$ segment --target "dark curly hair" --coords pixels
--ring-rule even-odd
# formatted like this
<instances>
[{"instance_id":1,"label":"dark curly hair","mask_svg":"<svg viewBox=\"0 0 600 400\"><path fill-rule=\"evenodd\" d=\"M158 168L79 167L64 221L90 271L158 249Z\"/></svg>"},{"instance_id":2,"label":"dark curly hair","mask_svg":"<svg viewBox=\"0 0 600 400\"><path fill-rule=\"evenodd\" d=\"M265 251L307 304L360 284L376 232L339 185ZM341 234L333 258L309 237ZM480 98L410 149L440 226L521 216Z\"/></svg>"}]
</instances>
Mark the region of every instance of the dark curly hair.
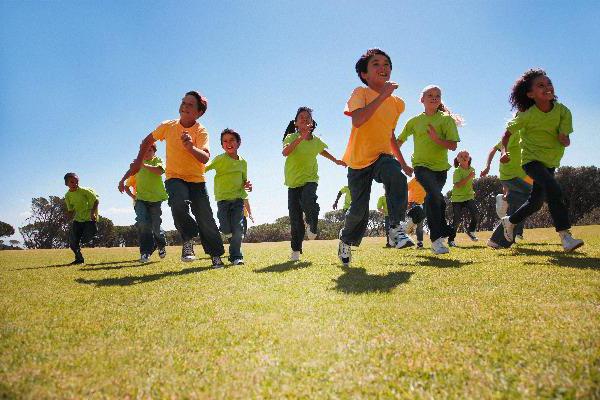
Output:
<instances>
[{"instance_id":1,"label":"dark curly hair","mask_svg":"<svg viewBox=\"0 0 600 400\"><path fill-rule=\"evenodd\" d=\"M530 69L517 79L512 88L509 98L509 102L514 110L521 112L525 111L535 104L535 101L527 96L527 93L531 91L533 82L538 76L548 76L544 70L537 68L539 69Z\"/></svg>"},{"instance_id":2,"label":"dark curly hair","mask_svg":"<svg viewBox=\"0 0 600 400\"><path fill-rule=\"evenodd\" d=\"M207 108L207 99L196 91L190 91L185 94L185 96L190 95L196 98L197 102L197 109L203 114L206 112Z\"/></svg>"},{"instance_id":3,"label":"dark curly hair","mask_svg":"<svg viewBox=\"0 0 600 400\"><path fill-rule=\"evenodd\" d=\"M304 106L300 106L297 111L294 119L289 122L284 134L283 137L282 141L285 140L285 137L290 134L295 132L296 130L295 122L299 114L304 111L308 112L312 119L312 114L313 110L311 108ZM317 122L313 119L313 126L311 132L313 132L317 126Z\"/></svg>"},{"instance_id":4,"label":"dark curly hair","mask_svg":"<svg viewBox=\"0 0 600 400\"><path fill-rule=\"evenodd\" d=\"M379 54L385 56L388 60L390 65L390 69L392 69L392 63L391 59L387 53L382 50L378 48L371 48L366 51L359 59L356 63L355 68L357 74L360 80L366 85L368 84L361 75L361 73L366 73L369 60L375 55Z\"/></svg>"},{"instance_id":5,"label":"dark curly hair","mask_svg":"<svg viewBox=\"0 0 600 400\"><path fill-rule=\"evenodd\" d=\"M232 129L228 128L225 128L221 133L221 139L220 137L221 143L223 142L223 138L226 134L233 135L236 139L239 145L240 143L241 145L241 137L239 133Z\"/></svg>"}]
</instances>

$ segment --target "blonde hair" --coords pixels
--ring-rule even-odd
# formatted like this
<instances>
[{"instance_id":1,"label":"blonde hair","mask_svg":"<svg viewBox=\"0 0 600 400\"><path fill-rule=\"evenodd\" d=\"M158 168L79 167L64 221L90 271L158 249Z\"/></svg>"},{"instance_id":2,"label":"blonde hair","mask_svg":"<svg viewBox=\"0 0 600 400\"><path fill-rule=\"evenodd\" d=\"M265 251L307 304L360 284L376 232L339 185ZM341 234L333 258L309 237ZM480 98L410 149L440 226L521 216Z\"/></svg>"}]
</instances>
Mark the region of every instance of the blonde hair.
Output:
<instances>
[{"instance_id":1,"label":"blonde hair","mask_svg":"<svg viewBox=\"0 0 600 400\"><path fill-rule=\"evenodd\" d=\"M455 122L458 127L464 126L464 119L461 115L453 113L442 101L437 109L439 111L451 117ZM436 89L440 91L440 96L442 91L440 87L436 85L429 85L422 89L421 95L421 99L426 92L432 89Z\"/></svg>"}]
</instances>

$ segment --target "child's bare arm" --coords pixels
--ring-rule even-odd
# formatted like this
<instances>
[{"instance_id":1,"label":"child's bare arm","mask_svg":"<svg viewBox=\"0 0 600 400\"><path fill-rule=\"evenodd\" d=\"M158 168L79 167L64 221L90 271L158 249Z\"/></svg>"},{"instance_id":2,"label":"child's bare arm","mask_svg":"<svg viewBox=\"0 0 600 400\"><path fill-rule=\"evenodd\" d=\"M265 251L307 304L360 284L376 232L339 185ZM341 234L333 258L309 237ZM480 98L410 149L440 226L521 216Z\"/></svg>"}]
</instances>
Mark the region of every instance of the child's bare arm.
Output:
<instances>
[{"instance_id":1,"label":"child's bare arm","mask_svg":"<svg viewBox=\"0 0 600 400\"><path fill-rule=\"evenodd\" d=\"M389 81L384 84L382 92L370 103L364 107L359 109L354 110L351 114L353 126L357 128L364 124L372 117L375 112L387 98L391 96L394 90L398 88L398 83L391 81Z\"/></svg>"},{"instance_id":2,"label":"child's bare arm","mask_svg":"<svg viewBox=\"0 0 600 400\"><path fill-rule=\"evenodd\" d=\"M118 189L122 194L125 189L125 182L130 176L134 175L141 169L143 162L143 157L152 144L154 144L156 141L151 133L143 139L137 156L134 160L130 165L130 167L119 182Z\"/></svg>"},{"instance_id":3,"label":"child's bare arm","mask_svg":"<svg viewBox=\"0 0 600 400\"><path fill-rule=\"evenodd\" d=\"M148 164L143 163L143 168L145 168L155 175L162 175L164 172L163 168L160 166L155 166Z\"/></svg>"},{"instance_id":4,"label":"child's bare arm","mask_svg":"<svg viewBox=\"0 0 600 400\"><path fill-rule=\"evenodd\" d=\"M196 158L200 163L205 164L207 163L210 157L210 153L207 149L195 147L192 140L191 136L187 132L183 132L181 136L182 143L186 150Z\"/></svg>"},{"instance_id":5,"label":"child's bare arm","mask_svg":"<svg viewBox=\"0 0 600 400\"><path fill-rule=\"evenodd\" d=\"M299 135L294 141L288 144L283 148L282 153L283 156L286 157L294 151L295 149L304 139L303 135Z\"/></svg>"},{"instance_id":6,"label":"child's bare arm","mask_svg":"<svg viewBox=\"0 0 600 400\"><path fill-rule=\"evenodd\" d=\"M568 147L570 144L570 136L562 133L559 133L558 138L559 142L565 147Z\"/></svg>"},{"instance_id":7,"label":"child's bare arm","mask_svg":"<svg viewBox=\"0 0 600 400\"><path fill-rule=\"evenodd\" d=\"M345 166L346 166L346 163L343 161L336 158L328 152L325 150L324 150L319 154L326 158L338 165Z\"/></svg>"},{"instance_id":8,"label":"child's bare arm","mask_svg":"<svg viewBox=\"0 0 600 400\"><path fill-rule=\"evenodd\" d=\"M392 150L392 152L400 164L402 169L406 175L411 176L412 176L414 171L412 167L408 166L401 152L397 141L394 133L393 131L390 140L390 142Z\"/></svg>"},{"instance_id":9,"label":"child's bare arm","mask_svg":"<svg viewBox=\"0 0 600 400\"><path fill-rule=\"evenodd\" d=\"M90 217L92 221L96 221L98 218L98 208L99 202L100 201L96 200L91 210L91 214Z\"/></svg>"},{"instance_id":10,"label":"child's bare arm","mask_svg":"<svg viewBox=\"0 0 600 400\"><path fill-rule=\"evenodd\" d=\"M459 188L465 186L468 182L474 178L474 171L472 171L468 176L455 183L454 182L454 186Z\"/></svg>"},{"instance_id":11,"label":"child's bare arm","mask_svg":"<svg viewBox=\"0 0 600 400\"><path fill-rule=\"evenodd\" d=\"M336 210L337 210L338 202L342 195L342 191L338 192L337 196L333 204L333 209Z\"/></svg>"},{"instance_id":12,"label":"child's bare arm","mask_svg":"<svg viewBox=\"0 0 600 400\"><path fill-rule=\"evenodd\" d=\"M502 138L502 145L500 162L502 163L506 163L510 161L510 157L507 152L507 148L509 140L511 135L510 131L506 130Z\"/></svg>"},{"instance_id":13,"label":"child's bare arm","mask_svg":"<svg viewBox=\"0 0 600 400\"><path fill-rule=\"evenodd\" d=\"M135 196L135 194L131 191L130 186L125 186L125 193L129 196L134 200L136 199Z\"/></svg>"},{"instance_id":14,"label":"child's bare arm","mask_svg":"<svg viewBox=\"0 0 600 400\"><path fill-rule=\"evenodd\" d=\"M495 155L498 150L496 147L493 147L490 151L488 155L486 163L486 167L481 171L480 176L480 177L484 177L488 174L490 169L491 163Z\"/></svg>"},{"instance_id":15,"label":"child's bare arm","mask_svg":"<svg viewBox=\"0 0 600 400\"><path fill-rule=\"evenodd\" d=\"M457 147L457 142L440 138L435 129L430 123L428 132L429 136L436 144L449 150L455 151Z\"/></svg>"}]
</instances>

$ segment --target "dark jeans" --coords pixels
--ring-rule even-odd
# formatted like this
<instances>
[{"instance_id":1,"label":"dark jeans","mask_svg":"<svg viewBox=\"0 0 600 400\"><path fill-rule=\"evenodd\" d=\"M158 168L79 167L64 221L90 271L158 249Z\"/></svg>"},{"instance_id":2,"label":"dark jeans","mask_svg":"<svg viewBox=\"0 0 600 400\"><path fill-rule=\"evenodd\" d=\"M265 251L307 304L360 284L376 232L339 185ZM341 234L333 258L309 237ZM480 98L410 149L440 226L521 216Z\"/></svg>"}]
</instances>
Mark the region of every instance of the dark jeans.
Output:
<instances>
[{"instance_id":1,"label":"dark jeans","mask_svg":"<svg viewBox=\"0 0 600 400\"><path fill-rule=\"evenodd\" d=\"M136 223L140 247L140 254L152 254L156 247L161 248L166 247L166 241L164 232L161 227L162 220L161 217L162 213L161 206L161 202L151 202L140 200L136 200L134 208L136 215Z\"/></svg>"},{"instance_id":2,"label":"dark jeans","mask_svg":"<svg viewBox=\"0 0 600 400\"><path fill-rule=\"evenodd\" d=\"M444 196L442 192L444 186L447 178L447 171L434 171L424 167L417 166L414 169L416 179L423 187L426 192L424 207L430 231L430 238L432 242L442 237L450 237L453 233L453 229L448 224L445 216L446 208L446 204Z\"/></svg>"},{"instance_id":3,"label":"dark jeans","mask_svg":"<svg viewBox=\"0 0 600 400\"><path fill-rule=\"evenodd\" d=\"M248 224L246 215L245 217L244 215L242 220L243 228L243 236L245 237L247 233Z\"/></svg>"},{"instance_id":4,"label":"dark jeans","mask_svg":"<svg viewBox=\"0 0 600 400\"><path fill-rule=\"evenodd\" d=\"M517 211L527 200L532 190L532 185L520 178L514 178L509 180L501 180L501 183L507 192L507 198L508 206L507 215L511 215ZM523 235L525 220L515 226L514 231L515 235Z\"/></svg>"},{"instance_id":5,"label":"dark jeans","mask_svg":"<svg viewBox=\"0 0 600 400\"><path fill-rule=\"evenodd\" d=\"M348 168L348 184L351 194L352 202L346 216L340 239L345 243L350 245L359 246L367 228L369 217L369 203L372 184L373 180L384 185L387 201L390 227L394 227L404 220L407 204L407 181L398 161L390 155L383 154L374 163L364 169L356 169Z\"/></svg>"},{"instance_id":6,"label":"dark jeans","mask_svg":"<svg viewBox=\"0 0 600 400\"><path fill-rule=\"evenodd\" d=\"M545 198L547 203L556 231L562 231L572 228L569 219L567 206L563 198L562 191L558 183L554 177L555 168L548 168L538 161L533 161L523 165L523 169L534 181L532 190L527 200L514 214L510 215L509 221L514 224L518 224L524 221L528 217L538 211L542 206Z\"/></svg>"},{"instance_id":7,"label":"dark jeans","mask_svg":"<svg viewBox=\"0 0 600 400\"><path fill-rule=\"evenodd\" d=\"M85 243L90 241L97 233L97 223L94 221L89 221L83 222L73 221L69 237L69 246L71 250L75 253L76 257L81 257L80 248L80 243Z\"/></svg>"},{"instance_id":8,"label":"dark jeans","mask_svg":"<svg viewBox=\"0 0 600 400\"><path fill-rule=\"evenodd\" d=\"M229 261L232 261L243 258L241 247L244 229L243 222L243 209L244 205L242 199L237 199L233 200L222 200L217 203L218 209L217 215L220 223L220 231L226 235L230 234L232 235L229 248Z\"/></svg>"},{"instance_id":9,"label":"dark jeans","mask_svg":"<svg viewBox=\"0 0 600 400\"><path fill-rule=\"evenodd\" d=\"M415 222L413 218L413 222L416 226L415 230L416 236L418 242L422 242L424 235L424 217L417 219L420 222ZM409 203L408 206L409 210L406 216L412 219L411 214L421 214L425 211L420 211L421 205L416 203ZM418 206L420 208L414 208Z\"/></svg>"},{"instance_id":10,"label":"dark jeans","mask_svg":"<svg viewBox=\"0 0 600 400\"><path fill-rule=\"evenodd\" d=\"M318 184L314 182L309 182L302 186L288 189L288 206L291 228L291 247L293 251L302 251L302 243L305 233L305 228L303 214L306 216L306 222L312 232L317 232L318 218L320 208L317 202L317 190Z\"/></svg>"},{"instance_id":11,"label":"dark jeans","mask_svg":"<svg viewBox=\"0 0 600 400\"><path fill-rule=\"evenodd\" d=\"M205 183L195 183L189 182L176 178L172 178L165 181L165 187L168 193L169 197L168 203L171 208L175 226L182 237L183 241L188 241L198 235L204 248L204 252L212 256L220 256L224 254L224 250L223 243L214 219L207 192ZM190 216L190 209L194 217Z\"/></svg>"},{"instance_id":12,"label":"dark jeans","mask_svg":"<svg viewBox=\"0 0 600 400\"><path fill-rule=\"evenodd\" d=\"M469 211L470 217L470 221L467 229L470 233L476 231L477 223L478 222L477 217L478 211L476 203L474 200L469 200L462 202L452 202L453 212L453 221L452 225L453 231L449 237L449 241L453 241L455 239L457 231L459 227L462 220L463 210L465 209Z\"/></svg>"}]
</instances>

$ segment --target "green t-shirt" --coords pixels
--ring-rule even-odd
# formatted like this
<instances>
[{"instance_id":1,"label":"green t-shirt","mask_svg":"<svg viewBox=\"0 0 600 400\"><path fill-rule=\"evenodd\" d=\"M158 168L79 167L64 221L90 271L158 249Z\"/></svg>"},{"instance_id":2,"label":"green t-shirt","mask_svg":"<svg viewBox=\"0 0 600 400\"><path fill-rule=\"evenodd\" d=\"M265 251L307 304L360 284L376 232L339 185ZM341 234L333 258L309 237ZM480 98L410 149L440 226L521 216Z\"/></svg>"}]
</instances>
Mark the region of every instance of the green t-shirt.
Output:
<instances>
[{"instance_id":1,"label":"green t-shirt","mask_svg":"<svg viewBox=\"0 0 600 400\"><path fill-rule=\"evenodd\" d=\"M508 144L507 149L511 160L507 163L500 162L499 165L500 180L509 180L515 178L519 178L523 179L527 176L521 165L521 158L520 133L518 130L515 134L511 134ZM502 143L501 141L496 145L496 149L501 150L502 148Z\"/></svg>"},{"instance_id":2,"label":"green t-shirt","mask_svg":"<svg viewBox=\"0 0 600 400\"><path fill-rule=\"evenodd\" d=\"M388 212L386 196L384 195L378 199L377 206L377 208L378 210L383 209L383 212L384 216L388 216Z\"/></svg>"},{"instance_id":3,"label":"green t-shirt","mask_svg":"<svg viewBox=\"0 0 600 400\"><path fill-rule=\"evenodd\" d=\"M440 111L431 116L422 113L410 119L406 124L399 138L402 142L406 142L409 136L414 135L414 151L412 157L412 166L415 167L419 166L428 168L433 171L445 171L449 169L450 165L448 161L448 149L437 144L429 137L429 123L433 126L441 139L459 142L460 140L456 124L453 118L447 114Z\"/></svg>"},{"instance_id":4,"label":"green t-shirt","mask_svg":"<svg viewBox=\"0 0 600 400\"><path fill-rule=\"evenodd\" d=\"M345 186L341 188L339 192L343 194L344 196L344 203L343 210L346 210L350 208L351 202L352 201L351 194L350 190L348 186Z\"/></svg>"},{"instance_id":5,"label":"green t-shirt","mask_svg":"<svg viewBox=\"0 0 600 400\"><path fill-rule=\"evenodd\" d=\"M317 156L328 147L319 137L313 135L312 140L303 140L297 146L286 158L284 172L285 176L285 180L284 184L290 188L294 188L302 186L310 182L318 182L318 169ZM283 142L284 146L290 144L299 137L299 133L293 133L286 136Z\"/></svg>"},{"instance_id":6,"label":"green t-shirt","mask_svg":"<svg viewBox=\"0 0 600 400\"><path fill-rule=\"evenodd\" d=\"M508 123L507 129L512 135L520 131L521 137L521 164L523 165L533 161L540 161L548 168L554 168L559 166L565 149L558 139L559 133L567 135L573 132L571 113L568 108L560 103L555 102L552 110L546 113L540 111L535 104L524 112L517 113L513 120Z\"/></svg>"},{"instance_id":7,"label":"green t-shirt","mask_svg":"<svg viewBox=\"0 0 600 400\"><path fill-rule=\"evenodd\" d=\"M467 183L461 187L454 186L452 190L451 202L463 202L474 199L475 195L473 188L473 177L467 181ZM470 174L475 171L472 167L465 169L459 167L455 169L453 176L453 183L455 184L465 178Z\"/></svg>"},{"instance_id":8,"label":"green t-shirt","mask_svg":"<svg viewBox=\"0 0 600 400\"><path fill-rule=\"evenodd\" d=\"M168 195L163 184L162 175L158 175L153 173L146 168L142 167L136 175L136 199L139 200L151 202L156 202L168 200ZM153 165L151 166L159 167L164 170L164 166L162 160L158 157L154 157L149 160L144 160L144 164Z\"/></svg>"},{"instance_id":9,"label":"green t-shirt","mask_svg":"<svg viewBox=\"0 0 600 400\"><path fill-rule=\"evenodd\" d=\"M95 202L99 199L93 189L80 187L75 191L68 191L65 195L65 203L69 212L75 211L74 217L74 221L83 222L91 221L91 211Z\"/></svg>"},{"instance_id":10,"label":"green t-shirt","mask_svg":"<svg viewBox=\"0 0 600 400\"><path fill-rule=\"evenodd\" d=\"M247 180L247 162L241 157L237 160L233 158L226 153L223 153L212 160L206 167L206 171L212 170L216 171L214 182L215 197L216 201L241 199L244 199L248 196L243 186Z\"/></svg>"}]
</instances>

